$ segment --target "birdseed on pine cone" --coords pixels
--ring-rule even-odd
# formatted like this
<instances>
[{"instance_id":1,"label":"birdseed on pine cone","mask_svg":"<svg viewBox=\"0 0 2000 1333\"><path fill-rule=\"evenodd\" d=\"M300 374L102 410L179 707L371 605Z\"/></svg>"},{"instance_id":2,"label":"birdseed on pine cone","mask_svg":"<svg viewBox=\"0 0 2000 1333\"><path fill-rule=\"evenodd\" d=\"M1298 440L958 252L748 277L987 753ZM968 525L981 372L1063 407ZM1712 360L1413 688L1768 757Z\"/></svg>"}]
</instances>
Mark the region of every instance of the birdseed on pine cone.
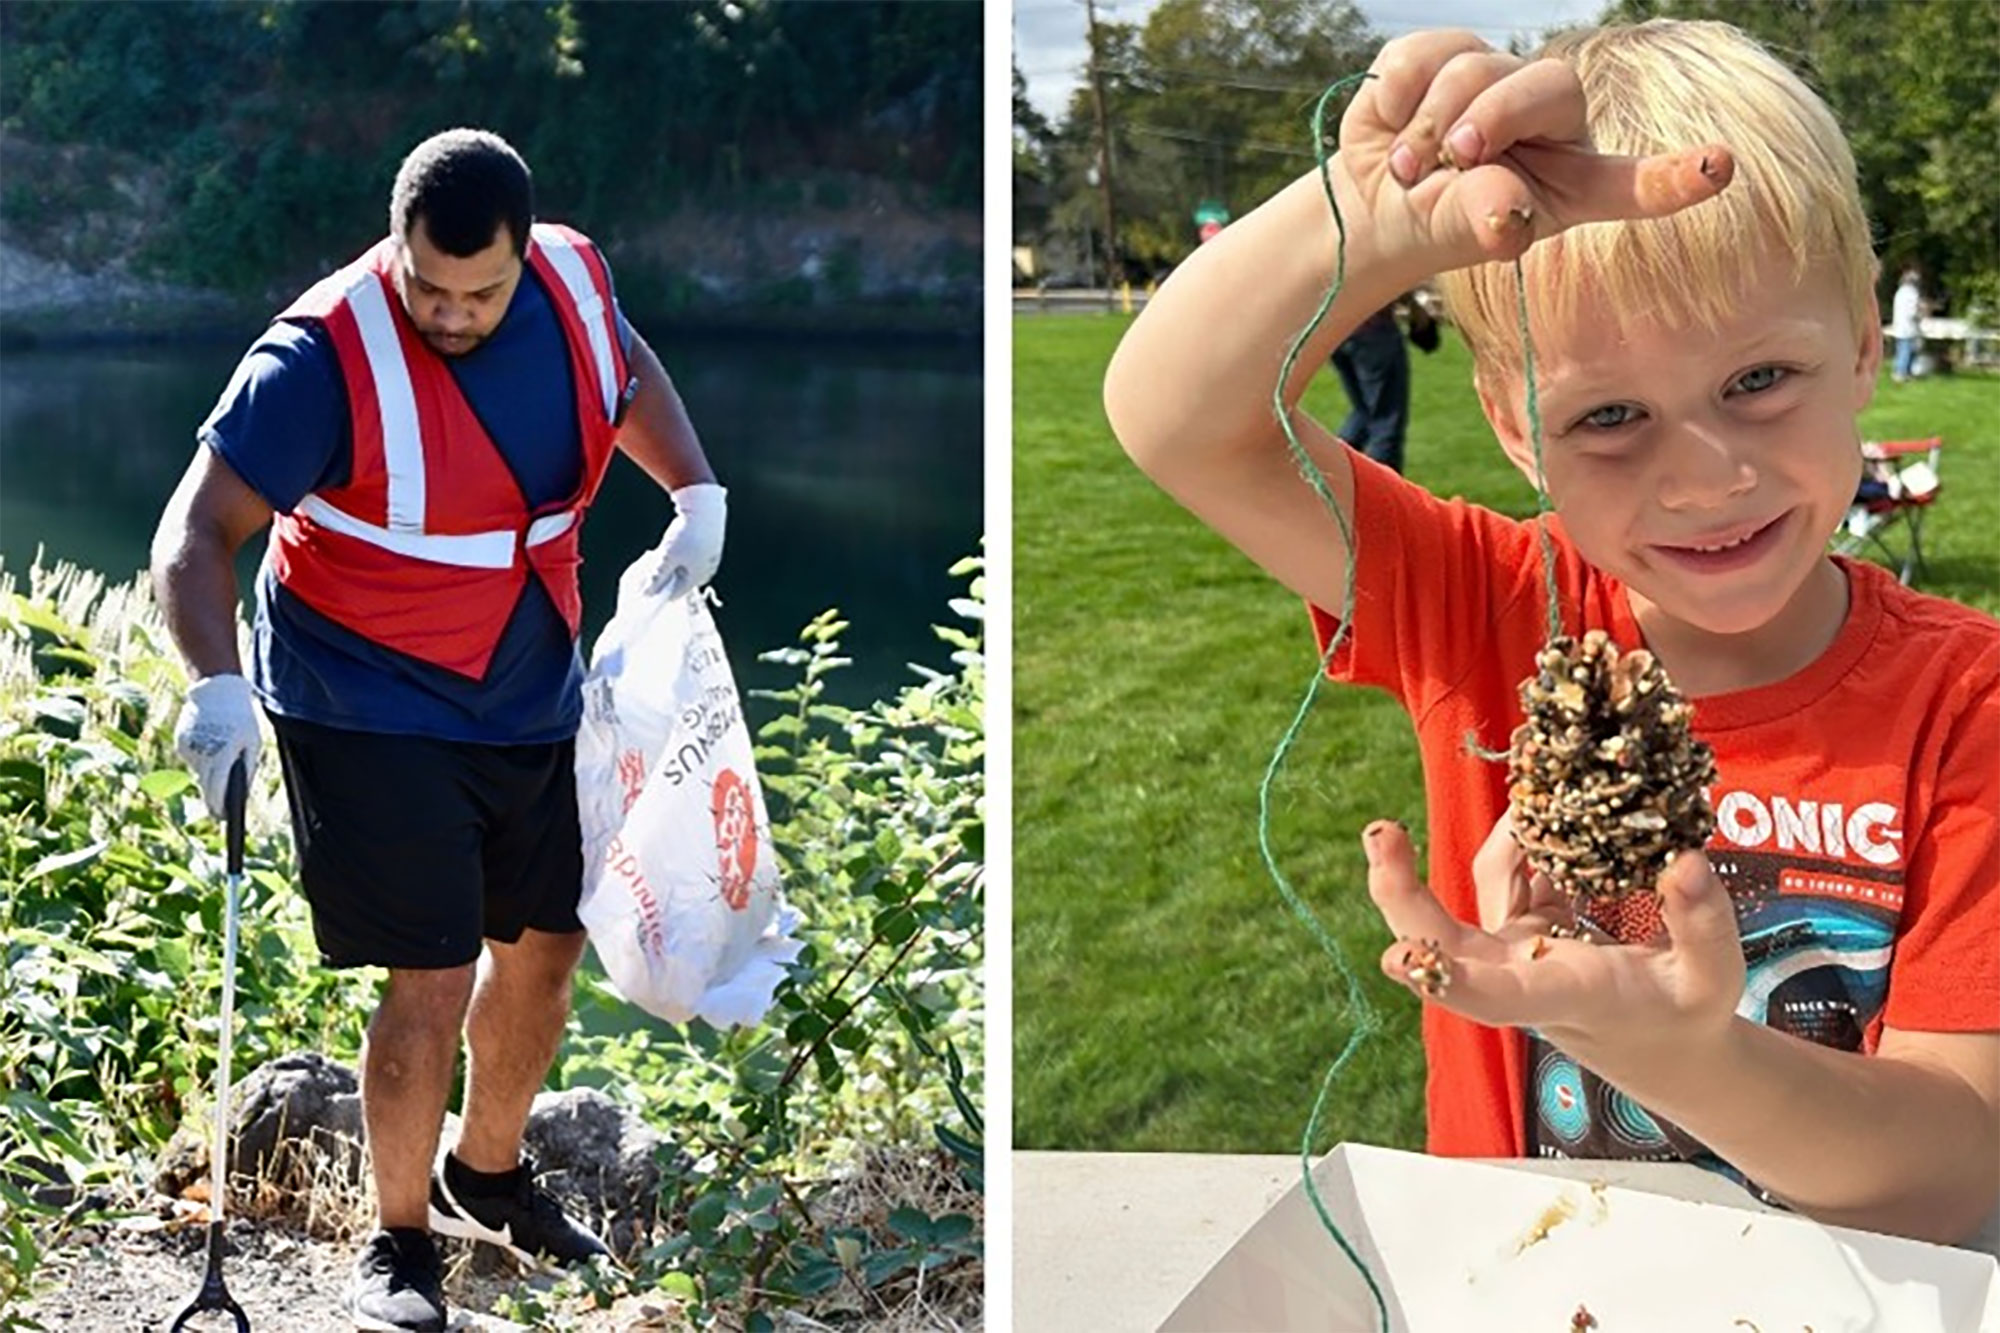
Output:
<instances>
[{"instance_id":1,"label":"birdseed on pine cone","mask_svg":"<svg viewBox=\"0 0 2000 1333\"><path fill-rule=\"evenodd\" d=\"M1538 671L1520 687L1527 719L1511 737L1509 798L1514 832L1530 864L1573 898L1620 899L1651 888L1673 852L1703 847L1715 825L1705 789L1716 777L1712 750L1691 731L1692 706L1681 698L1652 654L1644 648L1622 654L1602 630L1590 630L1578 641L1566 635L1553 639L1537 656Z\"/></svg>"}]
</instances>

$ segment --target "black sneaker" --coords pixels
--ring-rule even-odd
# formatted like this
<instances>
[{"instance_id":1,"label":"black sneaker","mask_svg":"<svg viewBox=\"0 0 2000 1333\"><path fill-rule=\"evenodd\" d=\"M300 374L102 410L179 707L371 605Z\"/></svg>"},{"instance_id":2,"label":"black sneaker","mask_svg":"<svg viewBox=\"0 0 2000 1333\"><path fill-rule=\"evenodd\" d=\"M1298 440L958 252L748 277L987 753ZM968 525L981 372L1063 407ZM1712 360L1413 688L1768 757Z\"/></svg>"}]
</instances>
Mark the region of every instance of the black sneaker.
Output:
<instances>
[{"instance_id":1,"label":"black sneaker","mask_svg":"<svg viewBox=\"0 0 2000 1333\"><path fill-rule=\"evenodd\" d=\"M446 1313L442 1290L442 1264L436 1247L427 1232L409 1227L377 1231L364 1245L356 1264L347 1303L356 1329L377 1333L441 1333L446 1327Z\"/></svg>"},{"instance_id":2,"label":"black sneaker","mask_svg":"<svg viewBox=\"0 0 2000 1333\"><path fill-rule=\"evenodd\" d=\"M611 1252L600 1239L565 1214L552 1195L535 1184L535 1166L525 1157L506 1193L487 1197L451 1187L452 1176L467 1170L448 1155L432 1173L430 1197L430 1224L438 1234L495 1244L529 1264L552 1262L569 1266Z\"/></svg>"}]
</instances>

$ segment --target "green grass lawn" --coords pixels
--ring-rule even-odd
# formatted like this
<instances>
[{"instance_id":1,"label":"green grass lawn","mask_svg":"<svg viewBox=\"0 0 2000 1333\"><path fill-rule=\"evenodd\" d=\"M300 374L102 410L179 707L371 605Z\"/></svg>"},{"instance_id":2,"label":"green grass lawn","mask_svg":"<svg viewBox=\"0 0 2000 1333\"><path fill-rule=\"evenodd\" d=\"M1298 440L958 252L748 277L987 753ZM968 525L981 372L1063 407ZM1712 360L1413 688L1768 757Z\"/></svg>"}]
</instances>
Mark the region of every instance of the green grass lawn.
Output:
<instances>
[{"instance_id":1,"label":"green grass lawn","mask_svg":"<svg viewBox=\"0 0 2000 1333\"><path fill-rule=\"evenodd\" d=\"M1340 976L1283 905L1256 847L1257 784L1317 665L1300 604L1159 492L1124 458L1101 415L1101 374L1128 320L1117 316L1018 317L1014 345L1014 1054L1016 1146L1032 1148L1270 1152L1295 1150L1323 1070L1347 1037ZM1272 827L1280 864L1341 941L1386 1025L1344 1072L1330 1102L1328 1139L1421 1146L1423 1070L1415 999L1380 978L1373 962L1390 937L1366 899L1358 832L1373 817L1401 817L1424 844L1420 772L1409 722L1388 697L1356 689L1324 689L1281 781ZM1885 381L1863 430L1875 439L1944 434L1943 494L1927 529L1931 590L2000 613L2000 380L1964 377L1893 386ZM1533 512L1533 497L1494 445L1470 388L1469 358L1450 336L1436 356L1415 356L1408 475L1439 494L1464 496L1517 515ZM1308 410L1333 425L1345 414L1345 397L1329 369L1308 394Z\"/></svg>"}]
</instances>

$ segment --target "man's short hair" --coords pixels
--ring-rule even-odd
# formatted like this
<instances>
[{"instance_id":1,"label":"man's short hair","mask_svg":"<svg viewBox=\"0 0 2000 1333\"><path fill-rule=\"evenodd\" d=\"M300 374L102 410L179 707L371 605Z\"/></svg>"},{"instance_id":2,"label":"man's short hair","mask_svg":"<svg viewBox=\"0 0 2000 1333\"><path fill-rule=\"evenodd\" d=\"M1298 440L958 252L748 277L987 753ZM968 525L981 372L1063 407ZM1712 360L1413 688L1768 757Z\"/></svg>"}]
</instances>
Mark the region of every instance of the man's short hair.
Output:
<instances>
[{"instance_id":1,"label":"man's short hair","mask_svg":"<svg viewBox=\"0 0 2000 1333\"><path fill-rule=\"evenodd\" d=\"M404 159L395 178L390 205L390 232L399 239L407 239L418 219L423 220L429 241L448 256L467 257L489 248L499 227L506 226L516 256L523 256L533 216L532 176L522 157L501 137L483 129L457 128L439 133L417 145Z\"/></svg>"},{"instance_id":2,"label":"man's short hair","mask_svg":"<svg viewBox=\"0 0 2000 1333\"><path fill-rule=\"evenodd\" d=\"M1728 145L1735 158L1734 182L1718 196L1661 219L1581 225L1533 248L1523 260L1531 302L1545 318L1567 323L1586 302L1620 320L1653 318L1692 329L1713 328L1739 303L1740 294L1758 275L1757 256L1789 264L1796 280L1819 268L1831 269L1843 287L1855 330L1871 326L1879 269L1849 147L1831 111L1802 80L1740 29L1715 21L1654 20L1633 26L1586 29L1558 35L1539 54L1573 65L1586 93L1591 141L1599 152L1636 155L1688 150L1713 141ZM1518 374L1522 367L1513 263L1489 263L1439 276L1446 306L1481 365Z\"/></svg>"}]
</instances>

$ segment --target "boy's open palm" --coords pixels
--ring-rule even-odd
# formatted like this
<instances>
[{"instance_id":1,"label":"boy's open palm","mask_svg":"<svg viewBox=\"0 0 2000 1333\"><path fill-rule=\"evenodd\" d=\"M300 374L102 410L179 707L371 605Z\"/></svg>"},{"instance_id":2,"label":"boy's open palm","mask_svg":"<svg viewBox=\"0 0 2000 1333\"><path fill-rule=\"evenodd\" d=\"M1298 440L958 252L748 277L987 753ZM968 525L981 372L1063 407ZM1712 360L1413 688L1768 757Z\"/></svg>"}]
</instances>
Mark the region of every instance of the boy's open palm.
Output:
<instances>
[{"instance_id":1,"label":"boy's open palm","mask_svg":"<svg viewBox=\"0 0 2000 1333\"><path fill-rule=\"evenodd\" d=\"M1744 987L1745 967L1732 900L1700 852L1678 856L1659 881L1665 934L1645 944L1594 943L1574 938L1549 938L1550 928L1575 925L1567 904L1542 875L1530 875L1504 815L1474 861L1473 871L1488 929L1456 921L1418 879L1411 841L1398 825L1377 822L1364 833L1371 898L1400 939L1383 954L1381 966L1389 977L1409 985L1410 954L1419 941L1433 941L1449 965L1451 981L1430 1001L1472 1020L1492 1026L1534 1028L1554 1044L1606 1077L1655 1051L1685 1053L1715 1037L1728 1026Z\"/></svg>"},{"instance_id":2,"label":"boy's open palm","mask_svg":"<svg viewBox=\"0 0 2000 1333\"><path fill-rule=\"evenodd\" d=\"M1731 180L1734 162L1727 148L1713 145L1642 158L1598 154L1589 142L1584 91L1573 69L1556 59L1532 60L1493 50L1468 32L1440 31L1414 34L1386 43L1343 117L1340 134L1341 162L1372 222L1379 251L1428 256L1428 273L1518 257L1532 244L1580 223L1664 216L1714 196Z\"/></svg>"}]
</instances>

